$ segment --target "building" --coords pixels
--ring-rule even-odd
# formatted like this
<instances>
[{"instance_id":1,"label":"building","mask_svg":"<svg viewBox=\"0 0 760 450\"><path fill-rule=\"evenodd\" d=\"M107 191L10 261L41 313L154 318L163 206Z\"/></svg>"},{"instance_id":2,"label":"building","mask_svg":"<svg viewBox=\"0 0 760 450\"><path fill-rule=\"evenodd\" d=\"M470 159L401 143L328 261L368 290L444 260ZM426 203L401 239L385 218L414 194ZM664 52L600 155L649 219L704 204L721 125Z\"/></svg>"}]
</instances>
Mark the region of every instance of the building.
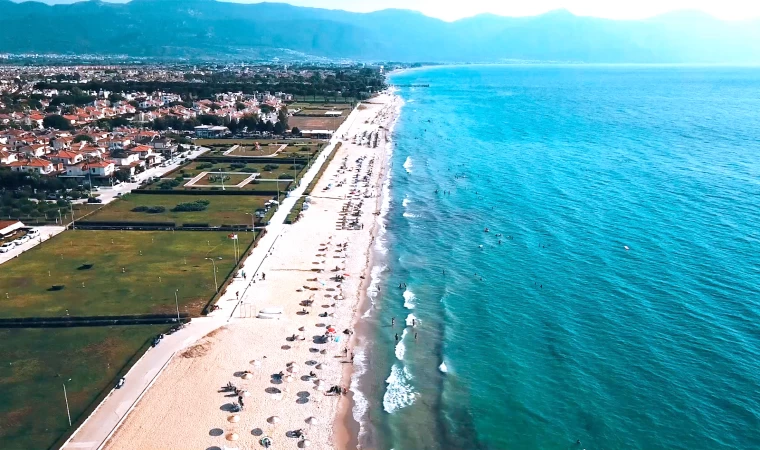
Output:
<instances>
[{"instance_id":1,"label":"building","mask_svg":"<svg viewBox=\"0 0 760 450\"><path fill-rule=\"evenodd\" d=\"M4 237L9 236L19 229L24 228L24 224L22 222L15 220L3 220L5 221L0 220L0 237Z\"/></svg>"},{"instance_id":2,"label":"building","mask_svg":"<svg viewBox=\"0 0 760 450\"><path fill-rule=\"evenodd\" d=\"M198 138L217 138L222 137L230 133L228 127L218 126L201 125L194 128L195 132L195 136Z\"/></svg>"},{"instance_id":3,"label":"building","mask_svg":"<svg viewBox=\"0 0 760 450\"><path fill-rule=\"evenodd\" d=\"M24 160L15 161L11 163L10 166L13 171L24 172L36 172L43 175L47 175L56 172L56 166L51 162L47 160L35 157Z\"/></svg>"},{"instance_id":4,"label":"building","mask_svg":"<svg viewBox=\"0 0 760 450\"><path fill-rule=\"evenodd\" d=\"M0 148L0 164L9 164L14 162L18 160L18 157L16 153L11 152L4 148Z\"/></svg>"}]
</instances>

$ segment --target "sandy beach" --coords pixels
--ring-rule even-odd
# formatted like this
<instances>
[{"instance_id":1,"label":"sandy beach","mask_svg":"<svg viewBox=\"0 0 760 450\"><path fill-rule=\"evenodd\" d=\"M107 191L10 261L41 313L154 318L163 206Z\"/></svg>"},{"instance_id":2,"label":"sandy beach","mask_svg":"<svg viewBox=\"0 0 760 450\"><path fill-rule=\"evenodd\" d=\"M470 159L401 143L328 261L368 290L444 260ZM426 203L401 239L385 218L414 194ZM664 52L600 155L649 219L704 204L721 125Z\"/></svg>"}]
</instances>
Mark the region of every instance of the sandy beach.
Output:
<instances>
[{"instance_id":1,"label":"sandy beach","mask_svg":"<svg viewBox=\"0 0 760 450\"><path fill-rule=\"evenodd\" d=\"M285 227L256 273L247 273L246 277L255 281L242 299L229 322L177 354L104 447L108 449L190 449L259 448L264 437L271 439L271 448L343 448L355 441L343 418L350 414L350 396L343 393L349 385L352 362L352 336L358 308L369 284L369 264L382 184L387 166L388 130L397 117L398 98L385 93L361 105L349 122L340 147L310 197L309 208L295 224ZM242 412L232 412L233 403L243 402ZM265 318L256 318L263 309L274 313ZM229 382L239 391L223 392ZM294 430L301 430L306 437L294 435ZM257 248L254 252L266 252L267 248Z\"/></svg>"}]
</instances>

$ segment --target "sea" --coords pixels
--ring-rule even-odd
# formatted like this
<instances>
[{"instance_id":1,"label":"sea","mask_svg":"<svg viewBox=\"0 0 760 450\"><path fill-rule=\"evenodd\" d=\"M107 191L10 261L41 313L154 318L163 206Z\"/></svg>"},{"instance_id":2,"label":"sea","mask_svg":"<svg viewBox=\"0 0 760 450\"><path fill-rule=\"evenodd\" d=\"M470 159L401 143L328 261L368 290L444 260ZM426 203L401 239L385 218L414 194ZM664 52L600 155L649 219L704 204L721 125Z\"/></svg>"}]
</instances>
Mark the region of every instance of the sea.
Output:
<instances>
[{"instance_id":1,"label":"sea","mask_svg":"<svg viewBox=\"0 0 760 450\"><path fill-rule=\"evenodd\" d=\"M695 450L760 449L760 67L553 65L428 67L394 74L390 77L404 103L388 149L391 163L373 261L370 301L363 312L352 387L361 448L382 450L493 449L526 450L585 449Z\"/></svg>"}]
</instances>

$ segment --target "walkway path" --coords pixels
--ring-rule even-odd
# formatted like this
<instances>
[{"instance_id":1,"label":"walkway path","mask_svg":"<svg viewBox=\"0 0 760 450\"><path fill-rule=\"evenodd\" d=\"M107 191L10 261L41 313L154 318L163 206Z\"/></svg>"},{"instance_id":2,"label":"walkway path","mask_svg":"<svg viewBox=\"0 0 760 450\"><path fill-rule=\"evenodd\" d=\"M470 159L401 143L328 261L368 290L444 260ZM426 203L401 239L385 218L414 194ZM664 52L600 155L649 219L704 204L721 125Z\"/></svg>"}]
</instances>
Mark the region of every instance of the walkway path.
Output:
<instances>
[{"instance_id":1,"label":"walkway path","mask_svg":"<svg viewBox=\"0 0 760 450\"><path fill-rule=\"evenodd\" d=\"M246 273L245 279L238 273L224 295L217 303L221 308L205 317L194 319L182 329L164 338L157 347L149 349L143 357L133 366L125 377L126 381L122 388L112 390L99 406L62 447L62 449L73 449L96 450L101 448L175 354L231 320L239 303L245 299L259 269L279 237L287 226L284 222L287 216L306 188L316 176L340 139L336 138L346 132L359 112L357 107L350 115L312 166L302 178L300 184L282 203L267 227L267 233L260 241L240 270ZM235 296L236 291L242 294L240 302Z\"/></svg>"}]
</instances>

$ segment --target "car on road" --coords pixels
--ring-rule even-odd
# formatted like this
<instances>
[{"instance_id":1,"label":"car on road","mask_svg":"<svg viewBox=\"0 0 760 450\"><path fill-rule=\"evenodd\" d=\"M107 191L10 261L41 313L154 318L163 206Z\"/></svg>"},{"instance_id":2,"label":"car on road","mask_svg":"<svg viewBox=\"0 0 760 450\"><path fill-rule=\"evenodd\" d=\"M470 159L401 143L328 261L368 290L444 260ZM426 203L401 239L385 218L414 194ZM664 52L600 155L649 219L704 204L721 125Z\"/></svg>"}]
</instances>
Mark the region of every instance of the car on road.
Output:
<instances>
[{"instance_id":1,"label":"car on road","mask_svg":"<svg viewBox=\"0 0 760 450\"><path fill-rule=\"evenodd\" d=\"M125 383L125 378L123 377L121 377L117 383L116 385L116 389L120 389Z\"/></svg>"},{"instance_id":2,"label":"car on road","mask_svg":"<svg viewBox=\"0 0 760 450\"><path fill-rule=\"evenodd\" d=\"M12 242L7 242L1 245L0 246L0 253L6 253L10 251L11 249L15 247L15 244Z\"/></svg>"}]
</instances>

